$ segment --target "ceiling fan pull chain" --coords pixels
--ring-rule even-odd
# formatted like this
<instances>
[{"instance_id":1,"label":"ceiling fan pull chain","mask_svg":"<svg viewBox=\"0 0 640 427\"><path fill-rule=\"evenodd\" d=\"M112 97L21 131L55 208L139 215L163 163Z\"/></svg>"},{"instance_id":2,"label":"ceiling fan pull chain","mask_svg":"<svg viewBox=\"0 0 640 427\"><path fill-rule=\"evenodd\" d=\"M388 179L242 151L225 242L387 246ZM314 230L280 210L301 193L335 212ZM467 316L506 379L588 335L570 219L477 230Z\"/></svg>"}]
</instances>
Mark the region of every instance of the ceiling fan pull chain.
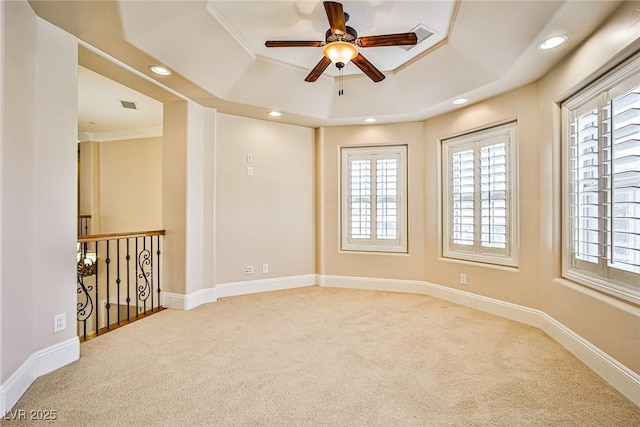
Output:
<instances>
[{"instance_id":1,"label":"ceiling fan pull chain","mask_svg":"<svg viewBox=\"0 0 640 427\"><path fill-rule=\"evenodd\" d=\"M341 96L344 94L343 85L343 70L341 67L339 70L339 89L338 93L340 97Z\"/></svg>"}]
</instances>

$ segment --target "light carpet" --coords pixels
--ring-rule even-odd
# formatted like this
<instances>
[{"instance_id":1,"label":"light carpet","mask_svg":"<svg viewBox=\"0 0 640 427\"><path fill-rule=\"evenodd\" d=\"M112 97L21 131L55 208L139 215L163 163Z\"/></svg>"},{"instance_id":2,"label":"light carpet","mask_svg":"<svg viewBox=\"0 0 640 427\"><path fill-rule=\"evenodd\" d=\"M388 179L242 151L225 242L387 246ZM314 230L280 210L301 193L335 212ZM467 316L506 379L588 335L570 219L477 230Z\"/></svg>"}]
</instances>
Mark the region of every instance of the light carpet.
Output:
<instances>
[{"instance_id":1,"label":"light carpet","mask_svg":"<svg viewBox=\"0 0 640 427\"><path fill-rule=\"evenodd\" d=\"M167 310L82 344L80 360L36 380L12 410L56 410L56 424L67 426L184 426L188 425L351 426L640 426L640 409L633 404L540 330L441 300L422 295L313 287L228 298L187 311ZM3 425L35 424L31 422L4 421Z\"/></svg>"}]
</instances>

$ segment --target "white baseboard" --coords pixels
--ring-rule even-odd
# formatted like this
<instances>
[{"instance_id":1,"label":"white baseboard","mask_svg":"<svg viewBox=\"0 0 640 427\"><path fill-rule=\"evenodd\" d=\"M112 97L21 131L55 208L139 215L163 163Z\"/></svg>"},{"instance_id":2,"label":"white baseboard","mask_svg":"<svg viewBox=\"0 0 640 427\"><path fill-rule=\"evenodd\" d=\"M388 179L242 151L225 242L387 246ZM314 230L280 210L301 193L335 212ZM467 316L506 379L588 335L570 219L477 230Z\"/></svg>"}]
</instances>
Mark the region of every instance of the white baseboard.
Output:
<instances>
[{"instance_id":1,"label":"white baseboard","mask_svg":"<svg viewBox=\"0 0 640 427\"><path fill-rule=\"evenodd\" d=\"M601 377L636 405L640 407L640 376L618 361L576 333L545 313L541 313L541 323L539 328L565 348Z\"/></svg>"},{"instance_id":2,"label":"white baseboard","mask_svg":"<svg viewBox=\"0 0 640 427\"><path fill-rule=\"evenodd\" d=\"M515 304L427 282L342 276L319 275L317 283L321 286L399 292L407 292L428 295L539 328L569 351L636 405L640 407L640 376L594 345L544 312Z\"/></svg>"},{"instance_id":3,"label":"white baseboard","mask_svg":"<svg viewBox=\"0 0 640 427\"><path fill-rule=\"evenodd\" d=\"M345 276L323 275L318 275L318 279L317 284L322 287L336 287L354 289L386 291L423 294L425 293L425 282L421 281L400 280L372 278Z\"/></svg>"},{"instance_id":4,"label":"white baseboard","mask_svg":"<svg viewBox=\"0 0 640 427\"><path fill-rule=\"evenodd\" d=\"M78 359L80 355L79 341L77 337L72 338L34 353L9 377L7 381L0 386L0 416L4 417L15 404L33 382L39 377L68 364Z\"/></svg>"},{"instance_id":5,"label":"white baseboard","mask_svg":"<svg viewBox=\"0 0 640 427\"><path fill-rule=\"evenodd\" d=\"M258 280L250 281L234 282L216 285L217 294L219 298L242 295L263 292L282 290L311 286L315 286L316 282L316 274L309 274L307 275L293 276Z\"/></svg>"},{"instance_id":6,"label":"white baseboard","mask_svg":"<svg viewBox=\"0 0 640 427\"><path fill-rule=\"evenodd\" d=\"M163 307L176 309L189 310L206 303L215 302L219 298L264 292L289 289L316 285L316 274L309 274L307 275L293 276L258 280L226 283L217 285L213 288L203 289L186 295L164 292L162 294L162 303Z\"/></svg>"},{"instance_id":7,"label":"white baseboard","mask_svg":"<svg viewBox=\"0 0 640 427\"><path fill-rule=\"evenodd\" d=\"M164 292L162 294L162 307L185 310L190 310L200 305L217 301L217 293L216 288L206 288L187 295Z\"/></svg>"}]
</instances>

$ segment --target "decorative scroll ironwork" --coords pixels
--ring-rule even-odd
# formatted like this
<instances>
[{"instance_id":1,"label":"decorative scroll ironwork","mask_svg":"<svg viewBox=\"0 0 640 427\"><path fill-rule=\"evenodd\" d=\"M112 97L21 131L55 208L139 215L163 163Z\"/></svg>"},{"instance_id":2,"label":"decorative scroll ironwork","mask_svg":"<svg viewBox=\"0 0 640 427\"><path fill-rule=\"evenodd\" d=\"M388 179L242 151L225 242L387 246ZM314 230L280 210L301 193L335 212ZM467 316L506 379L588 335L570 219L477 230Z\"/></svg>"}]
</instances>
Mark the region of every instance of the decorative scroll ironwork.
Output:
<instances>
[{"instance_id":1,"label":"decorative scroll ironwork","mask_svg":"<svg viewBox=\"0 0 640 427\"><path fill-rule=\"evenodd\" d=\"M87 330L86 323L93 313L94 309L94 304L90 294L94 287L90 285L85 285L84 280L87 277L95 275L97 271L97 266L91 258L86 257L86 251L81 257L77 264L77 292L80 296L77 305L77 320L83 323L83 335L86 340L87 334Z\"/></svg>"},{"instance_id":2,"label":"decorative scroll ironwork","mask_svg":"<svg viewBox=\"0 0 640 427\"><path fill-rule=\"evenodd\" d=\"M138 299L141 301L146 301L150 295L152 289L150 280L152 273L152 267L151 252L147 249L143 249L138 255L138 263L140 270L138 277L139 279L143 279L144 283L138 285Z\"/></svg>"},{"instance_id":3,"label":"decorative scroll ironwork","mask_svg":"<svg viewBox=\"0 0 640 427\"><path fill-rule=\"evenodd\" d=\"M81 340L86 340L124 325L139 318L153 314L163 309L160 302L161 293L160 280L160 254L161 237L165 234L163 230L158 231L82 236L78 237L77 292L77 311L78 333ZM99 249L103 257L99 260L98 255Z\"/></svg>"},{"instance_id":4,"label":"decorative scroll ironwork","mask_svg":"<svg viewBox=\"0 0 640 427\"><path fill-rule=\"evenodd\" d=\"M96 272L96 266L92 260L88 258L83 258L78 262L77 273L77 281L78 285L77 292L79 294L84 294L84 301L77 303L77 315L78 321L84 321L88 319L93 312L93 302L89 292L93 290L93 286L84 284L84 278L94 275Z\"/></svg>"}]
</instances>

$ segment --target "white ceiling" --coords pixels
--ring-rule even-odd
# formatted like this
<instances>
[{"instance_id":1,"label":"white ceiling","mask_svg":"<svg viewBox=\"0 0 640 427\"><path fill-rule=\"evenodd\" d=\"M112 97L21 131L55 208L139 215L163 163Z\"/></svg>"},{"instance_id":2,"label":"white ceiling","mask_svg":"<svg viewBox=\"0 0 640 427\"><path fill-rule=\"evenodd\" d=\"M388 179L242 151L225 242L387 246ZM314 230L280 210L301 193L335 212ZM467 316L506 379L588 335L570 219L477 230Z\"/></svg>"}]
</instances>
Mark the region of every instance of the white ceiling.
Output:
<instances>
[{"instance_id":1,"label":"white ceiling","mask_svg":"<svg viewBox=\"0 0 640 427\"><path fill-rule=\"evenodd\" d=\"M80 140L91 140L104 139L106 135L111 134L116 135L127 130L135 135L144 132L161 132L163 109L162 103L79 65L78 70L78 131ZM125 101L135 103L137 109L128 109L123 107L120 101Z\"/></svg>"},{"instance_id":2,"label":"white ceiling","mask_svg":"<svg viewBox=\"0 0 640 427\"><path fill-rule=\"evenodd\" d=\"M322 2L308 1L287 2L283 1L272 2L266 7L263 2L238 1L209 1L207 9L230 33L245 50L251 55L268 58L308 69L312 68L322 58L322 48L265 48L265 40L305 40L324 41L326 31L330 28ZM393 71L446 38L454 13L456 4L455 0L442 0L440 1L413 1L408 8L403 2L385 1L353 1L344 3L343 10L350 16L347 25L358 31L358 37L385 34L406 33L421 25L429 29L433 34L409 51L396 47L386 47L361 49L361 53L381 71ZM361 74L360 70L352 64L347 64L343 74ZM338 69L331 67L324 72L333 76L338 76Z\"/></svg>"},{"instance_id":3,"label":"white ceiling","mask_svg":"<svg viewBox=\"0 0 640 427\"><path fill-rule=\"evenodd\" d=\"M409 53L396 47L362 49L362 53L387 76L381 83L374 83L351 64L344 80L344 96L338 96L337 80L329 69L313 84L303 80L321 57L321 48L264 48L264 40L323 40L328 23L321 1L179 1L55 2L31 0L31 4L38 14L112 56L167 86L219 111L267 119L266 112L275 109L282 111L281 121L312 127L362 123L363 118L374 117L380 122L422 120L460 107L450 101L463 96L474 103L539 79L583 41L621 2L617 1L379 1L343 1L344 10L350 14L349 25L355 28L361 36L406 32L421 23L436 33ZM546 37L563 33L570 38L566 45L551 51L540 51L536 45ZM155 77L146 69L152 62L166 65L175 72L171 77Z\"/></svg>"}]
</instances>

